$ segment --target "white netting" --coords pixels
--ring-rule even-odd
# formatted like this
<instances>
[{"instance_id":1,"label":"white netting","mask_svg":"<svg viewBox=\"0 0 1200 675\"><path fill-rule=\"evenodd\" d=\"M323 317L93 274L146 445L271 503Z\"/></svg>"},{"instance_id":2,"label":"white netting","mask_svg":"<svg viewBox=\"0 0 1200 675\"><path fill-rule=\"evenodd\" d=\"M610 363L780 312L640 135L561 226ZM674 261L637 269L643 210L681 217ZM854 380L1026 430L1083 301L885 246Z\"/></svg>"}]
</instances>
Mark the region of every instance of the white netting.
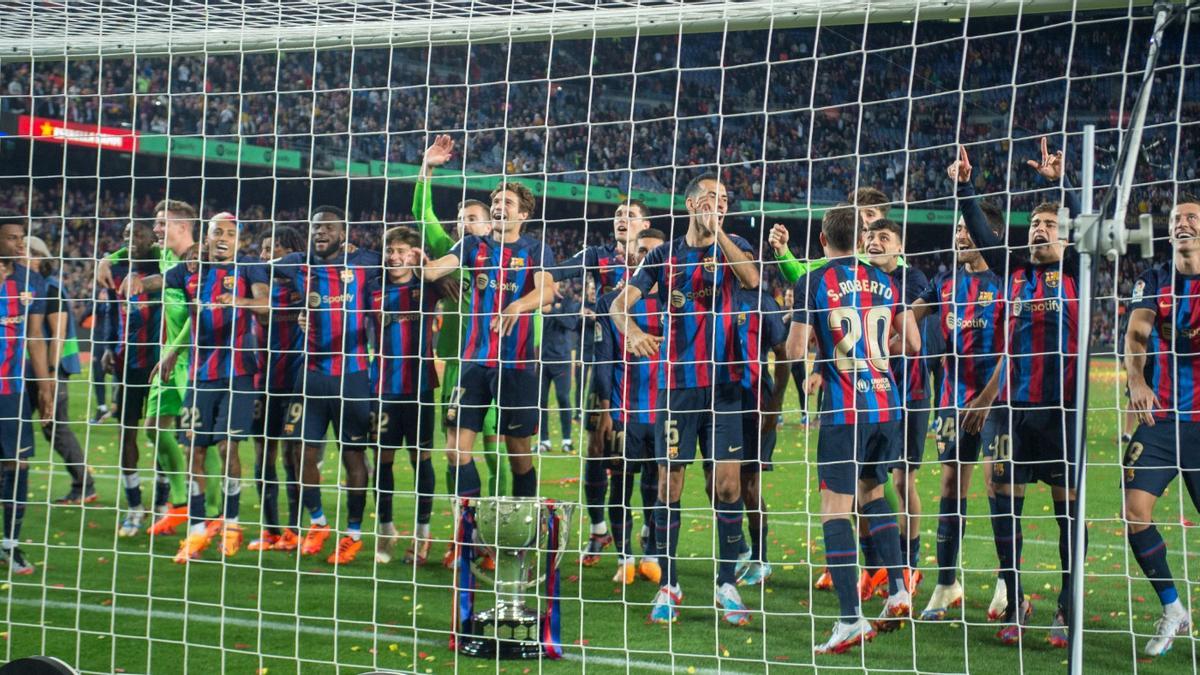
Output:
<instances>
[{"instance_id":1,"label":"white netting","mask_svg":"<svg viewBox=\"0 0 1200 675\"><path fill-rule=\"evenodd\" d=\"M448 651L460 579L439 564L455 532L441 389L411 407L417 433L429 432L435 485L427 566L400 560L420 525L415 473L403 448L393 460L397 545L388 562L375 556L380 530L377 451L343 464L332 435L319 470L325 516L334 531L318 557L246 547L271 520L284 527L298 510L301 537L310 532L311 508L291 505L283 426L294 422L292 406L280 403L279 460L261 484L252 440L241 442L240 520L246 537L236 557L219 554L220 531L197 561L175 564L180 535L147 537L151 516L124 537L132 478L123 478L118 419L97 408L132 399L95 364L121 340L116 307L101 259L132 243L126 224L153 221L159 199L176 199L197 207L200 224L223 211L237 215L240 251L257 258L267 237L279 248L294 231L307 249L317 206L343 209L350 243L385 256L384 229L401 223L416 228L431 259L445 254L463 199L483 200L504 180L526 184L537 198L527 232L561 262L585 248L613 245L631 223L615 218L625 198L639 199L669 240L689 230L684 188L701 173L714 171L731 194L726 227L746 239L760 261L764 289L787 311L791 290L772 242L771 224L786 224L791 255L806 263L821 256L820 215L857 188L877 188L903 228L905 263L928 277L959 281L956 192L946 170L966 147L974 192L1006 215L998 275L1009 281L1035 204L1080 193L1083 126L1096 126L1095 197L1111 181L1131 118L1155 17L1148 3L885 0L628 1L244 2L27 2L0 9L0 208L28 218L32 234L44 239L78 336L60 352L80 373L58 378L71 412L52 432L56 454L39 435L19 544L34 574L10 561L3 584L5 657L52 654L85 672L453 670L495 669L744 672L827 669L909 672L1052 671L1068 656L1046 644L1061 581L1058 532L1049 488L1031 484L1024 512L1023 588L1038 608L1020 646L1001 646L986 615L996 582L997 554L982 477L970 486L958 575L967 599L944 623L921 619L842 658L813 654L839 611L835 595L812 588L825 566L817 460L817 401L787 387L773 470L760 478L769 525L762 547L774 573L765 584L741 587L750 625L727 626L709 596L721 541L700 466L688 468L679 527L680 622L668 627L646 624L657 587L636 574L632 585L612 581L619 560L610 544L589 565L589 498L602 463L606 528L616 464L588 456L590 354L597 330L588 312L599 293L586 282L606 261L564 282L543 323L540 366L516 408L537 407L543 429L532 440L539 496L577 503L558 584L565 662L477 660ZM1125 534L1122 460L1132 428L1120 355L1134 284L1151 262L1126 254L1098 265L1092 292L1086 587L1082 618L1087 670L1196 672L1194 639L1181 635L1173 653L1151 663L1141 654L1160 611ZM1164 34L1130 196L1129 223L1150 215L1167 268L1168 219L1179 195L1198 192L1200 59L1190 8ZM915 477L917 502L900 501L901 530L921 533L916 566L926 577L912 609L925 609L938 572L939 441L931 430ZM1195 514L1176 481L1154 510L1183 606L1191 608ZM436 313L435 373L446 386L479 387L457 363L456 302L384 310L384 328ZM149 508L158 476L187 486L188 466L156 467L164 433L142 418L137 473ZM363 548L349 565L326 563L347 523L367 476ZM56 502L67 492L74 434L100 497L82 505ZM494 469L495 447L479 439L474 448L485 494L510 491L512 478ZM357 394L340 383L296 399L300 415ZM421 167L427 148L444 133L454 148L438 165L425 200ZM639 537L650 515L632 476L630 554L642 559ZM1065 182L1038 176L1042 140L1064 152ZM309 285L295 299L320 313L342 291ZM297 310L277 309L258 321L264 338L278 338ZM274 483L279 515L265 515L259 489ZM262 281L287 274L245 265L237 278ZM186 258L192 240L169 235L163 245ZM389 273L377 259L354 282ZM1052 370L1078 361L1051 349ZM551 601L543 585L530 595L544 611ZM388 348L372 343L363 359L386 358ZM481 589L475 609L491 608L495 596ZM200 472L220 488L219 462ZM872 598L862 608L873 619L883 604ZM191 375L189 404L205 389ZM226 508L215 491L207 515ZM546 540L534 546L544 569Z\"/></svg>"}]
</instances>

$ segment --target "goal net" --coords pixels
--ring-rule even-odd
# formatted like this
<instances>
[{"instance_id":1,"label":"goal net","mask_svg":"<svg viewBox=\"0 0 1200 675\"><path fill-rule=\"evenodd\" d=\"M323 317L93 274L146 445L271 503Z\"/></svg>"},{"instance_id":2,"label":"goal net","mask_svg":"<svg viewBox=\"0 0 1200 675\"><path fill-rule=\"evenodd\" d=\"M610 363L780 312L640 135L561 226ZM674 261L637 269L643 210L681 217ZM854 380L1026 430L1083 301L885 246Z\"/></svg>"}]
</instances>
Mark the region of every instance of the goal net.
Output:
<instances>
[{"instance_id":1,"label":"goal net","mask_svg":"<svg viewBox=\"0 0 1200 675\"><path fill-rule=\"evenodd\" d=\"M1181 375L1196 354L1186 239L1199 235L1200 88L1197 10L1176 2L1162 31L1148 1L697 0L206 1L29 0L0 9L0 346L4 529L0 656L54 655L80 672L787 672L1057 672L1068 660L1069 610L1082 627L1084 668L1099 672L1197 672L1192 625L1176 615L1171 654L1146 655L1163 631L1163 604L1190 613L1196 576L1194 380ZM522 559L534 581L522 589L540 658L523 662L459 653L474 617L512 599L491 586ZM1150 222L1156 246L1100 248L1089 286L1078 285L1078 241L1058 205L1097 205L1113 181L1125 190L1124 226ZM1144 342L1160 413L1153 442L1139 435L1126 366L1126 330L1158 292L1167 294ZM864 279L890 279L897 312L922 308L889 347L876 313L838 315L826 273L867 293ZM495 541L514 524L461 501L516 494L551 500L533 519L566 532ZM872 621L910 591L911 619L880 622L860 648L836 642L849 598ZM1152 39L1159 49L1132 173L1121 179ZM1086 503L1075 513L1062 492L1077 471L1074 415L1086 416ZM842 251L821 230L852 202L853 245ZM1150 454L1189 480L1135 482ZM631 332L666 337L658 358L636 356ZM976 369L999 373L990 416L972 412L987 382ZM1084 576L1083 603L1074 605L1065 572ZM1084 560L1069 547L1078 524L1089 538ZM1074 374L1087 374L1087 400L1075 398Z\"/></svg>"}]
</instances>

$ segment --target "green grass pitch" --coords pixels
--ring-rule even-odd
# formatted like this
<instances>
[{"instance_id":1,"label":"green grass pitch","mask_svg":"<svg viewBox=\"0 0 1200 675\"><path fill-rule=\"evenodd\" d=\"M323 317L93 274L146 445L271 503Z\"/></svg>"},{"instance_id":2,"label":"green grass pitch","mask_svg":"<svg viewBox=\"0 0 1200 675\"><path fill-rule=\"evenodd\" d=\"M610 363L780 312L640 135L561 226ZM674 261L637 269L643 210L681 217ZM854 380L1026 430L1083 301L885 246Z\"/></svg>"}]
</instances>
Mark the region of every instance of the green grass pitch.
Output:
<instances>
[{"instance_id":1,"label":"green grass pitch","mask_svg":"<svg viewBox=\"0 0 1200 675\"><path fill-rule=\"evenodd\" d=\"M815 430L805 430L797 413L786 414L774 471L763 478L771 513L770 554L776 572L765 588L742 589L744 600L757 612L748 628L722 627L711 605L714 530L698 466L689 473L681 538L681 581L686 595L680 622L669 628L644 623L655 589L644 580L624 588L610 581L616 563L611 557L595 568L581 569L575 552L564 556L562 592L565 660L521 663L481 661L458 657L446 648L450 624L451 574L435 562L416 570L398 563L376 566L370 536L357 562L337 571L320 559L245 551L225 562L210 548L203 560L184 567L172 563L178 539L116 538L124 498L119 480L115 424L88 425L89 393L82 380L71 385L75 430L85 442L101 494L100 502L84 507L47 507L49 500L65 491L68 479L45 442L40 442L21 544L38 568L32 577L3 577L0 595L4 656L52 654L88 672L322 673L379 670L414 672L747 672L881 671L1062 673L1067 653L1045 644L1045 629L1030 630L1022 650L998 645L984 614L993 590L995 561L981 479L973 487L964 553L965 621L910 625L843 656L813 658L812 644L824 640L837 607L834 594L812 591L813 576L823 565L814 470ZM1179 640L1173 653L1152 663L1139 653L1160 609L1127 549L1120 524L1120 454L1115 407L1120 386L1111 360L1095 363L1089 412L1090 444L1087 581L1085 655L1088 672L1171 673L1190 668L1196 657L1194 640ZM1026 591L1034 595L1034 624L1048 626L1058 588L1057 533L1046 488L1031 487L1026 509L1024 563ZM1193 578L1200 535L1180 521L1193 516L1177 482L1160 502L1157 517L1168 543L1175 575ZM540 459L539 473L544 496L581 502L580 458L555 452ZM922 564L929 574L915 605L921 610L933 585L936 516L921 520ZM243 443L243 523L258 521L258 499L250 481L253 447ZM324 464L326 512L344 528L344 506L332 491L339 469L332 453ZM918 475L926 512L936 511L937 465L932 460ZM447 540L452 532L447 500L434 506L434 535ZM399 498L395 507L401 531L412 529L413 499ZM397 457L397 486L411 491L412 471ZM143 482L149 500L152 450L142 454ZM587 524L580 510L574 522L576 551ZM879 613L882 600L873 600L863 608L868 617ZM372 498L364 530L373 531ZM444 459L435 457L441 491ZM480 592L478 606L491 606L490 597ZM445 545L435 544L433 556L439 560ZM925 459L937 460L930 440ZM247 542L258 528L246 525Z\"/></svg>"}]
</instances>

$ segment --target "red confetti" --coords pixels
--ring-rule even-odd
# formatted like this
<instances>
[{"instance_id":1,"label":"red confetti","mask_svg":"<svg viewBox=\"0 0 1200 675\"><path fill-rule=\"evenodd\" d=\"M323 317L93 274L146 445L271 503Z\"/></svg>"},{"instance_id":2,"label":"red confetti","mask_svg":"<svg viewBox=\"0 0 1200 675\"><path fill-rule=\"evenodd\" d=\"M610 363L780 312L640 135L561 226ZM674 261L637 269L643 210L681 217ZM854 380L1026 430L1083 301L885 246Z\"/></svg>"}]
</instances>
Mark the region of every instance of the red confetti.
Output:
<instances>
[{"instance_id":1,"label":"red confetti","mask_svg":"<svg viewBox=\"0 0 1200 675\"><path fill-rule=\"evenodd\" d=\"M420 659L424 659L427 657L427 653L423 651L419 651L421 652L418 652L418 656Z\"/></svg>"},{"instance_id":2,"label":"red confetti","mask_svg":"<svg viewBox=\"0 0 1200 675\"><path fill-rule=\"evenodd\" d=\"M1101 620L1101 616L1099 615L1093 615L1090 620L1093 622L1100 622Z\"/></svg>"},{"instance_id":3,"label":"red confetti","mask_svg":"<svg viewBox=\"0 0 1200 675\"><path fill-rule=\"evenodd\" d=\"M1039 601L1045 599L1043 598L1045 597L1040 594L1036 593L1030 593L1029 597L1030 597L1031 600L1035 600Z\"/></svg>"},{"instance_id":4,"label":"red confetti","mask_svg":"<svg viewBox=\"0 0 1200 675\"><path fill-rule=\"evenodd\" d=\"M235 643L233 648L240 650L246 650L250 649L250 645L245 643Z\"/></svg>"},{"instance_id":5,"label":"red confetti","mask_svg":"<svg viewBox=\"0 0 1200 675\"><path fill-rule=\"evenodd\" d=\"M1140 603L1144 603L1146 602L1146 598L1142 595L1138 595L1133 598L1136 602Z\"/></svg>"},{"instance_id":6,"label":"red confetti","mask_svg":"<svg viewBox=\"0 0 1200 675\"><path fill-rule=\"evenodd\" d=\"M107 598L103 600L102 599L101 604L104 606L110 606L113 604L113 600L111 598Z\"/></svg>"},{"instance_id":7,"label":"red confetti","mask_svg":"<svg viewBox=\"0 0 1200 675\"><path fill-rule=\"evenodd\" d=\"M566 578L569 583L578 583L579 579L579 575L572 575Z\"/></svg>"}]
</instances>

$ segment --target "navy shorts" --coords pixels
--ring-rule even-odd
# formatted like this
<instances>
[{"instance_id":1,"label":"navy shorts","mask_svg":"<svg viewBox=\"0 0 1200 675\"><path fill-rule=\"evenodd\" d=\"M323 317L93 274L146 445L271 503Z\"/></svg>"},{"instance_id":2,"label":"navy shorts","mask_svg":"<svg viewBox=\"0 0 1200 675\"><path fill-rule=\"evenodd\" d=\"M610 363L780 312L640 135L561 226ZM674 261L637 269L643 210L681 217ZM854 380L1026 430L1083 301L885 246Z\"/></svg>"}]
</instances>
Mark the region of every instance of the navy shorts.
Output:
<instances>
[{"instance_id":1,"label":"navy shorts","mask_svg":"<svg viewBox=\"0 0 1200 675\"><path fill-rule=\"evenodd\" d=\"M777 441L777 427L766 433L762 433L762 424L763 414L760 410L758 400L754 393L743 388L742 397L743 413L741 417L742 436L744 448L742 471L752 473L773 470L772 460Z\"/></svg>"},{"instance_id":2,"label":"navy shorts","mask_svg":"<svg viewBox=\"0 0 1200 675\"><path fill-rule=\"evenodd\" d=\"M883 485L888 478L888 472L900 457L902 451L903 431L901 420L887 422L834 425L822 423L818 432L817 471L821 489L831 491L837 494L856 494L859 480L868 479Z\"/></svg>"},{"instance_id":3,"label":"navy shorts","mask_svg":"<svg viewBox=\"0 0 1200 675\"><path fill-rule=\"evenodd\" d=\"M965 415L963 411L951 408L939 410L935 426L935 434L939 462L957 462L971 464L978 462L982 450L985 462L994 456L1000 437L1008 435L1009 410L1005 407L991 409L981 434L967 433L961 429L961 422Z\"/></svg>"},{"instance_id":4,"label":"navy shorts","mask_svg":"<svg viewBox=\"0 0 1200 675\"><path fill-rule=\"evenodd\" d=\"M1200 423L1194 422L1187 423L1170 420L1157 420L1155 426L1139 425L1126 449L1122 464L1124 469L1124 488L1141 490L1159 497L1175 477L1181 474L1194 504L1200 499L1200 442Z\"/></svg>"},{"instance_id":5,"label":"navy shorts","mask_svg":"<svg viewBox=\"0 0 1200 675\"><path fill-rule=\"evenodd\" d=\"M640 471L643 464L655 460L655 424L634 422L624 423L614 420L613 427L613 437L610 445L606 452L606 456L611 457L614 463L624 462L624 471L628 473L636 473Z\"/></svg>"},{"instance_id":6,"label":"navy shorts","mask_svg":"<svg viewBox=\"0 0 1200 675\"><path fill-rule=\"evenodd\" d=\"M379 409L378 413L372 413L371 426L372 434L382 449L431 450L433 445L434 416L435 402L432 390L427 390L414 397L383 400L378 405Z\"/></svg>"},{"instance_id":7,"label":"navy shorts","mask_svg":"<svg viewBox=\"0 0 1200 675\"><path fill-rule=\"evenodd\" d=\"M284 422L285 436L301 439L307 446L321 446L325 441L328 430L331 425L342 446L363 446L369 442L372 395L368 372L364 370L339 376L307 372L300 376L302 393L292 401Z\"/></svg>"},{"instance_id":8,"label":"navy shorts","mask_svg":"<svg viewBox=\"0 0 1200 675\"><path fill-rule=\"evenodd\" d=\"M484 427L484 420L490 407L495 403L499 408L497 434L519 438L527 438L535 435L539 423L540 385L537 369L498 368L488 367L475 363L463 363L460 375L460 386L455 388L448 402L447 418L457 420L460 428L480 433Z\"/></svg>"},{"instance_id":9,"label":"navy shorts","mask_svg":"<svg viewBox=\"0 0 1200 675\"><path fill-rule=\"evenodd\" d=\"M293 434L287 429L291 404L298 399L295 394L280 392L269 392L264 396L263 411L264 418L260 433L268 440L276 440L285 438Z\"/></svg>"},{"instance_id":10,"label":"navy shorts","mask_svg":"<svg viewBox=\"0 0 1200 675\"><path fill-rule=\"evenodd\" d=\"M1075 432L1075 412L1062 409L1039 409L1013 408L1007 430L1004 423L1005 411L1000 415L991 444L994 449L993 482L999 484L1025 484L1041 482L1051 486L1074 488L1075 483L1076 463Z\"/></svg>"},{"instance_id":11,"label":"navy shorts","mask_svg":"<svg viewBox=\"0 0 1200 675\"><path fill-rule=\"evenodd\" d=\"M744 456L742 434L742 387L737 382L712 386L658 391L658 400L665 403L667 409L658 413L655 426L655 444L656 458L660 464L691 463L699 454L716 461L741 461Z\"/></svg>"},{"instance_id":12,"label":"navy shorts","mask_svg":"<svg viewBox=\"0 0 1200 675\"><path fill-rule=\"evenodd\" d=\"M904 430L904 449L901 460L893 468L911 472L919 469L923 459L927 436L930 425L931 417L930 400L926 399L911 401L906 401L903 418Z\"/></svg>"},{"instance_id":13,"label":"navy shorts","mask_svg":"<svg viewBox=\"0 0 1200 675\"><path fill-rule=\"evenodd\" d=\"M122 386L121 390L121 399L117 402L123 429L136 431L141 427L145 414L145 409L150 391L150 383L152 367L142 368L130 368L126 367L121 377Z\"/></svg>"},{"instance_id":14,"label":"navy shorts","mask_svg":"<svg viewBox=\"0 0 1200 675\"><path fill-rule=\"evenodd\" d=\"M179 418L180 440L186 447L206 448L225 441L240 441L251 437L254 421L255 402L262 394L254 388L253 377L241 376L235 378L205 382L194 382L187 392L184 407Z\"/></svg>"},{"instance_id":15,"label":"navy shorts","mask_svg":"<svg viewBox=\"0 0 1200 675\"><path fill-rule=\"evenodd\" d=\"M35 439L32 421L33 408L29 402L29 396L24 392L0 395L0 460L24 460L33 457Z\"/></svg>"}]
</instances>

